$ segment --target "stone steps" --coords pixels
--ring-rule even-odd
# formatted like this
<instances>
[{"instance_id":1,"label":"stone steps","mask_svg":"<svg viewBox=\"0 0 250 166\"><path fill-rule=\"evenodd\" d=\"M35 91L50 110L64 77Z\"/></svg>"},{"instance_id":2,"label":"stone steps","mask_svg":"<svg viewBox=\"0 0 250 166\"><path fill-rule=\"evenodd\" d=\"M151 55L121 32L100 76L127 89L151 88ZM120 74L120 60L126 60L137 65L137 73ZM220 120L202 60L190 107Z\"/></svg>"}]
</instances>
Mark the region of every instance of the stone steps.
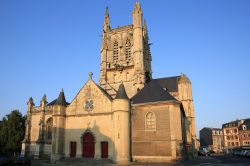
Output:
<instances>
[{"instance_id":1,"label":"stone steps","mask_svg":"<svg viewBox=\"0 0 250 166\"><path fill-rule=\"evenodd\" d=\"M60 163L63 164L68 164L66 163L73 164L81 163L85 165L108 165L113 164L113 161L109 159L100 159L84 158L64 158L66 159L62 159L56 162L56 163L60 165Z\"/></svg>"}]
</instances>

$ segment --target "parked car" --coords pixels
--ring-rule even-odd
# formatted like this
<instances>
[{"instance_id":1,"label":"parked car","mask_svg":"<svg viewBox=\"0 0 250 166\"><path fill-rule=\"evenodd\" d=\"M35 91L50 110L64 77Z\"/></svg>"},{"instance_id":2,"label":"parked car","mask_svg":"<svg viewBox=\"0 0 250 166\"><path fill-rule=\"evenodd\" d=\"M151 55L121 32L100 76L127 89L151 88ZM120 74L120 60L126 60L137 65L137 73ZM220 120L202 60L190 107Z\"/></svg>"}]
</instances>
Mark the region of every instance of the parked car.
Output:
<instances>
[{"instance_id":1,"label":"parked car","mask_svg":"<svg viewBox=\"0 0 250 166\"><path fill-rule=\"evenodd\" d=\"M245 157L250 158L250 151L248 151L245 155Z\"/></svg>"},{"instance_id":2,"label":"parked car","mask_svg":"<svg viewBox=\"0 0 250 166\"><path fill-rule=\"evenodd\" d=\"M244 157L248 151L246 150L242 150L240 154L240 156Z\"/></svg>"},{"instance_id":3,"label":"parked car","mask_svg":"<svg viewBox=\"0 0 250 166\"><path fill-rule=\"evenodd\" d=\"M241 152L240 150L234 150L232 153L232 155L236 156L240 156Z\"/></svg>"},{"instance_id":4,"label":"parked car","mask_svg":"<svg viewBox=\"0 0 250 166\"><path fill-rule=\"evenodd\" d=\"M201 156L206 156L210 155L209 151L205 148L201 148L198 152L198 155Z\"/></svg>"},{"instance_id":5,"label":"parked car","mask_svg":"<svg viewBox=\"0 0 250 166\"><path fill-rule=\"evenodd\" d=\"M18 158L13 161L14 165L23 166L30 166L31 164L31 159L26 157L21 156L21 157Z\"/></svg>"}]
</instances>

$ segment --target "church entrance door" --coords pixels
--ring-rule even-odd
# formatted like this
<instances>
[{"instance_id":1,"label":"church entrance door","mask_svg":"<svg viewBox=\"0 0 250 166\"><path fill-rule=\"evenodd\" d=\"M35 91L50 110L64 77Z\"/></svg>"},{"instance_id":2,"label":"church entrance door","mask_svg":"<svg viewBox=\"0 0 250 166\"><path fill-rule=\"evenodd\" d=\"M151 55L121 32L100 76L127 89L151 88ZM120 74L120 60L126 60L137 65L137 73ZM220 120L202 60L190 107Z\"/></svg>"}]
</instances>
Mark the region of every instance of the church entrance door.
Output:
<instances>
[{"instance_id":1,"label":"church entrance door","mask_svg":"<svg viewBox=\"0 0 250 166\"><path fill-rule=\"evenodd\" d=\"M101 157L104 158L108 158L108 142L101 142Z\"/></svg>"},{"instance_id":2,"label":"church entrance door","mask_svg":"<svg viewBox=\"0 0 250 166\"><path fill-rule=\"evenodd\" d=\"M83 157L90 158L94 158L95 150L94 136L90 133L89 132L87 133L83 136Z\"/></svg>"},{"instance_id":3,"label":"church entrance door","mask_svg":"<svg viewBox=\"0 0 250 166\"><path fill-rule=\"evenodd\" d=\"M72 158L76 157L76 142L70 142L70 157L74 157Z\"/></svg>"}]
</instances>

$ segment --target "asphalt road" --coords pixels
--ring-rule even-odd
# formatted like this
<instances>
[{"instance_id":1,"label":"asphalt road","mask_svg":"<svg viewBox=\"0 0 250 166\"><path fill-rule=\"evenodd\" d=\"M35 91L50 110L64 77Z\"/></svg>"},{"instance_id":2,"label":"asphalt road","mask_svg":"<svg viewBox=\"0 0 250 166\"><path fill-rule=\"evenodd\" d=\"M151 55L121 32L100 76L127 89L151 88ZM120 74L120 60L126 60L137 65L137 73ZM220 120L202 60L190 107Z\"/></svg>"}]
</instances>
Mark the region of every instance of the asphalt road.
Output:
<instances>
[{"instance_id":1,"label":"asphalt road","mask_svg":"<svg viewBox=\"0 0 250 166\"><path fill-rule=\"evenodd\" d=\"M199 156L198 158L187 161L172 163L133 163L122 165L125 166L250 166L250 158L244 158L235 156L231 156L227 155L226 156L222 155L218 155L214 156ZM79 160L70 160L57 162L56 164L52 164L47 161L41 160L36 160L32 161L32 166L59 166L78 166L82 165L91 166L102 166L100 165L108 166L112 166L117 165L110 162L105 161L101 161L85 160L81 159Z\"/></svg>"},{"instance_id":2,"label":"asphalt road","mask_svg":"<svg viewBox=\"0 0 250 166\"><path fill-rule=\"evenodd\" d=\"M250 166L250 158L245 158L236 156L226 155L214 155L212 156L199 156L198 158L185 162L181 163L177 163L174 165L172 166Z\"/></svg>"}]
</instances>

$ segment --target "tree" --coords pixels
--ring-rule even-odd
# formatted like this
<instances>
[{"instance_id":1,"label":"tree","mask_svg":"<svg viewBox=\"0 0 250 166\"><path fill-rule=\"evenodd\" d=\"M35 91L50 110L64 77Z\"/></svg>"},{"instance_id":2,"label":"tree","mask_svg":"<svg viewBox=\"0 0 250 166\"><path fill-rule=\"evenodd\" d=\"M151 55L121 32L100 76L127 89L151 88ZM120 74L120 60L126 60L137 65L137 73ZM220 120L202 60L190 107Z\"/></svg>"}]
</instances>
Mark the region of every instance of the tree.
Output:
<instances>
[{"instance_id":1,"label":"tree","mask_svg":"<svg viewBox=\"0 0 250 166\"><path fill-rule=\"evenodd\" d=\"M26 117L21 114L18 110L13 110L12 112L4 117L3 118L0 122L0 153L12 156L15 153L19 153L21 149L21 142L24 138L25 130L25 123Z\"/></svg>"}]
</instances>

